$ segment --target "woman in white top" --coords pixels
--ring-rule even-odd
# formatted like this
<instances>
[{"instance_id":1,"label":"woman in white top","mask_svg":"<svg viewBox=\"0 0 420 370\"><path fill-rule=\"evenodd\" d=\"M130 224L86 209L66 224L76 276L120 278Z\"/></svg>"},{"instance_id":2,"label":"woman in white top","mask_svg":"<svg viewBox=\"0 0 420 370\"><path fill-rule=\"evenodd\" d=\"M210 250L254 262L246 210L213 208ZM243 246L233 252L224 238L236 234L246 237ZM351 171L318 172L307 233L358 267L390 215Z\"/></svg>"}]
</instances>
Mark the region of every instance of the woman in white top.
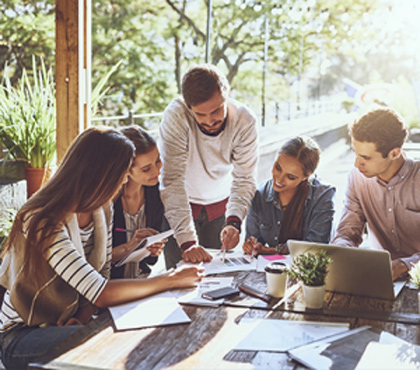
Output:
<instances>
[{"instance_id":1,"label":"woman in white top","mask_svg":"<svg viewBox=\"0 0 420 370\"><path fill-rule=\"evenodd\" d=\"M202 272L198 267L169 272L163 275L143 280L135 279L108 280L112 256L112 210L110 203L125 181L134 156L134 145L117 130L109 128L91 127L79 135L72 144L57 171L45 186L30 198L19 211L2 253L2 263L0 267L0 283L6 290L0 314L0 337L2 360L7 369L26 369L28 363L48 361L48 349L73 333L88 322L97 308L116 305L175 287L190 287L202 279Z\"/></svg>"}]
</instances>

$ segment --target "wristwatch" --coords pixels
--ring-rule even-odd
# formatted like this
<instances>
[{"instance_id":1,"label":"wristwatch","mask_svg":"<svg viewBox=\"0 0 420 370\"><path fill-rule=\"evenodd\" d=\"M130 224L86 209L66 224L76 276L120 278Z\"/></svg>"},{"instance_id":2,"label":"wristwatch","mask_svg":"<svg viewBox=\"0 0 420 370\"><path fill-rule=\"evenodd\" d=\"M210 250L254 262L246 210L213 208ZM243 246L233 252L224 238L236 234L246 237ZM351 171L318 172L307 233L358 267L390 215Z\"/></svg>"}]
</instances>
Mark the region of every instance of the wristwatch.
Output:
<instances>
[{"instance_id":1,"label":"wristwatch","mask_svg":"<svg viewBox=\"0 0 420 370\"><path fill-rule=\"evenodd\" d=\"M289 254L289 249L287 243L286 241L286 243L282 243L277 245L276 248L277 254L282 255Z\"/></svg>"},{"instance_id":2,"label":"wristwatch","mask_svg":"<svg viewBox=\"0 0 420 370\"><path fill-rule=\"evenodd\" d=\"M228 226L229 225L235 227L241 234L241 221L236 217L229 217L226 222L224 226Z\"/></svg>"}]
</instances>

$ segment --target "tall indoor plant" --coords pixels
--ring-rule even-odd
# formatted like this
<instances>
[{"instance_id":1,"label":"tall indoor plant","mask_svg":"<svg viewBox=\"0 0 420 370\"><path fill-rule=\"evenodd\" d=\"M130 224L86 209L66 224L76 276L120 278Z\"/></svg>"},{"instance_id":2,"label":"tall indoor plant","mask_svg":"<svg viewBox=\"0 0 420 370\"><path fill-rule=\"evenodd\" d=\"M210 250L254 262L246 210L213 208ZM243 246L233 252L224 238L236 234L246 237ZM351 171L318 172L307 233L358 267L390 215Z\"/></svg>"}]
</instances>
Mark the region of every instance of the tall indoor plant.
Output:
<instances>
[{"instance_id":1,"label":"tall indoor plant","mask_svg":"<svg viewBox=\"0 0 420 370\"><path fill-rule=\"evenodd\" d=\"M29 78L27 71L23 69L21 77L17 84L13 86L6 72L0 87L0 141L3 147L7 149L6 159L24 160L27 164L25 171L28 184L28 198L40 187L51 164L55 158L56 148L56 107L54 78L51 68L47 69L42 58L38 66L34 56L32 68L33 76Z\"/></svg>"},{"instance_id":2,"label":"tall indoor plant","mask_svg":"<svg viewBox=\"0 0 420 370\"><path fill-rule=\"evenodd\" d=\"M332 258L324 251L323 250L314 253L310 252L303 253L295 257L289 270L289 276L295 279L302 281L305 303L308 308L322 308L325 292L325 279L328 273L328 265L332 262Z\"/></svg>"}]
</instances>

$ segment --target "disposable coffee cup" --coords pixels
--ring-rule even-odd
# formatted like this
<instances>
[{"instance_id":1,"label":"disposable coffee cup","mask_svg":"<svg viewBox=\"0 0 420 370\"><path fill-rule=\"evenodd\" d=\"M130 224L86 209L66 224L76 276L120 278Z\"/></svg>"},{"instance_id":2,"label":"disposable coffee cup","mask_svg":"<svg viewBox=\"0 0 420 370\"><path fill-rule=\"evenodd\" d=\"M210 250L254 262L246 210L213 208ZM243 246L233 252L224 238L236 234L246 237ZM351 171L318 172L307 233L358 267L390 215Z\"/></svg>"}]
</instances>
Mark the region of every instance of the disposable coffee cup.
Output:
<instances>
[{"instance_id":1,"label":"disposable coffee cup","mask_svg":"<svg viewBox=\"0 0 420 370\"><path fill-rule=\"evenodd\" d=\"M281 298L284 296L286 287L287 273L288 269L287 265L283 262L272 262L265 267L267 284L267 294L276 298Z\"/></svg>"}]
</instances>

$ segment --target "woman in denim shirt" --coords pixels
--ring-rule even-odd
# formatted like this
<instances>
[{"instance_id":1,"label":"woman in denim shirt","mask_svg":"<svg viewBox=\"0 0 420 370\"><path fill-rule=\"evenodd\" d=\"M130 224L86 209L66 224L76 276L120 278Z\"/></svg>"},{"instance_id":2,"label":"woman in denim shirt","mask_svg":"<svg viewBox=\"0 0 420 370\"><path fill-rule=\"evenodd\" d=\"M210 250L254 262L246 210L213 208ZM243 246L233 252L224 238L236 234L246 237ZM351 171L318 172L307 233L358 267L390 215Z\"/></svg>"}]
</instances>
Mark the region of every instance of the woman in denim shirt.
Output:
<instances>
[{"instance_id":1,"label":"woman in denim shirt","mask_svg":"<svg viewBox=\"0 0 420 370\"><path fill-rule=\"evenodd\" d=\"M287 254L288 250L286 242L291 239L328 243L330 239L334 212L334 202L335 188L321 183L316 176L312 176L319 162L320 150L315 141L310 138L296 137L287 141L281 148L272 169L272 178L263 182L259 185L246 220L246 240L243 246L244 252L248 254Z\"/></svg>"}]
</instances>

